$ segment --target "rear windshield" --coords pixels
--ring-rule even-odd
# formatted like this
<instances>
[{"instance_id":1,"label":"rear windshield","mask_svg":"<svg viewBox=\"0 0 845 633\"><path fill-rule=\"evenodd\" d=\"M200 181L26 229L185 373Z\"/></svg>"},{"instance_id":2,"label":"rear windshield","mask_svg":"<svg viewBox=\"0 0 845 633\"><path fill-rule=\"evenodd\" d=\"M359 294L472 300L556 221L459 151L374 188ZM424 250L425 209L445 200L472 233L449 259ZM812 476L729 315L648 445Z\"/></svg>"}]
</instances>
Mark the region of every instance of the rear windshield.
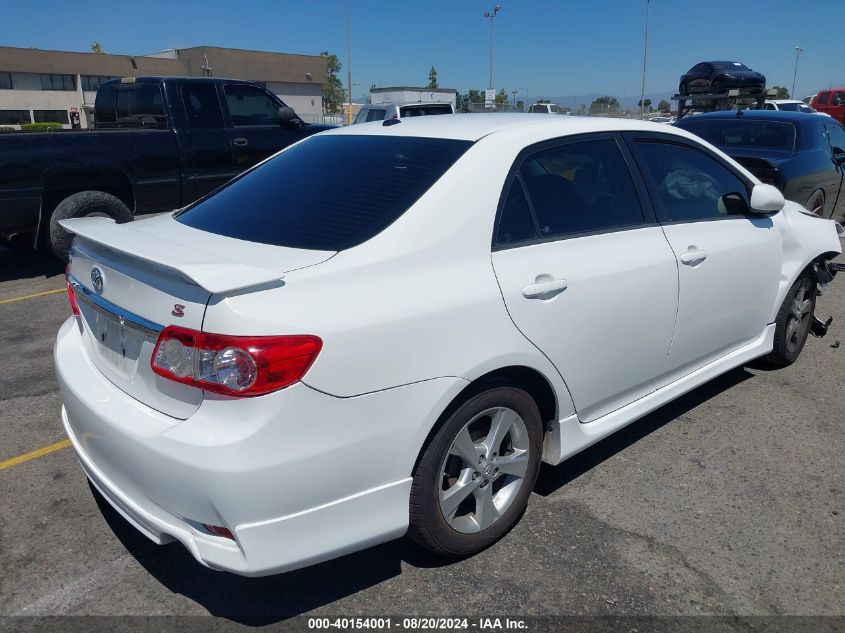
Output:
<instances>
[{"instance_id":1,"label":"rear windshield","mask_svg":"<svg viewBox=\"0 0 845 633\"><path fill-rule=\"evenodd\" d=\"M453 113L451 106L447 105L431 105L429 106L412 106L400 108L400 117L406 117L432 115L451 114Z\"/></svg>"},{"instance_id":2,"label":"rear windshield","mask_svg":"<svg viewBox=\"0 0 845 633\"><path fill-rule=\"evenodd\" d=\"M406 211L472 144L467 141L426 138L358 135L313 136L229 183L211 195L176 215L176 219L184 224L204 231L253 242L296 248L333 251L347 249L362 243L385 229Z\"/></svg>"},{"instance_id":3,"label":"rear windshield","mask_svg":"<svg viewBox=\"0 0 845 633\"><path fill-rule=\"evenodd\" d=\"M715 145L722 147L732 147L739 146L791 151L795 148L796 132L793 124L785 122L742 119L703 119L695 117L688 119L683 119L678 125Z\"/></svg>"}]
</instances>

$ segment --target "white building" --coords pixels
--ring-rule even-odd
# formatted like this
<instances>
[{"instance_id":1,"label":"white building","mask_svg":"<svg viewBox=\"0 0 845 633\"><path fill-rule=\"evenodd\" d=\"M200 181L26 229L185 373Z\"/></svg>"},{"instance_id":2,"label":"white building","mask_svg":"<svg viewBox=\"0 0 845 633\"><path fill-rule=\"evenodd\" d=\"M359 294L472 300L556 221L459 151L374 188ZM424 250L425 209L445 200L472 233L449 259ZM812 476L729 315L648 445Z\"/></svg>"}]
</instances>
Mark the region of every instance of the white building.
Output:
<instances>
[{"instance_id":1,"label":"white building","mask_svg":"<svg viewBox=\"0 0 845 633\"><path fill-rule=\"evenodd\" d=\"M384 87L382 88L370 88L371 104L390 103L451 103L454 109L456 109L457 90L453 89L416 87Z\"/></svg>"},{"instance_id":2,"label":"white building","mask_svg":"<svg viewBox=\"0 0 845 633\"><path fill-rule=\"evenodd\" d=\"M275 93L307 122L320 122L323 114L322 87L327 75L327 61L321 56L288 54L213 47L199 47L169 50L151 55L133 56L0 47L0 126L18 127L21 123L44 122L58 122L68 129L76 116L82 128L89 127L97 89L102 82L112 78L146 76L202 76L210 72L212 76L256 81Z\"/></svg>"}]
</instances>

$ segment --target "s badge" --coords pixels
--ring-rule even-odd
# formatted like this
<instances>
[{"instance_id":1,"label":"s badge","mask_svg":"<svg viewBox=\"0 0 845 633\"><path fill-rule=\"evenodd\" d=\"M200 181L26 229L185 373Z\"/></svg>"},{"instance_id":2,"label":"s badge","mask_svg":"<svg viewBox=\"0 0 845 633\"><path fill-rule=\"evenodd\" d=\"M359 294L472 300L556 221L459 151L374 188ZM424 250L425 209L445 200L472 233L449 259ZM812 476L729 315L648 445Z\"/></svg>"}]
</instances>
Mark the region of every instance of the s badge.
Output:
<instances>
[{"instance_id":1,"label":"s badge","mask_svg":"<svg viewBox=\"0 0 845 633\"><path fill-rule=\"evenodd\" d=\"M179 303L175 304L171 313L174 317L183 317L184 315L184 310L185 306Z\"/></svg>"}]
</instances>

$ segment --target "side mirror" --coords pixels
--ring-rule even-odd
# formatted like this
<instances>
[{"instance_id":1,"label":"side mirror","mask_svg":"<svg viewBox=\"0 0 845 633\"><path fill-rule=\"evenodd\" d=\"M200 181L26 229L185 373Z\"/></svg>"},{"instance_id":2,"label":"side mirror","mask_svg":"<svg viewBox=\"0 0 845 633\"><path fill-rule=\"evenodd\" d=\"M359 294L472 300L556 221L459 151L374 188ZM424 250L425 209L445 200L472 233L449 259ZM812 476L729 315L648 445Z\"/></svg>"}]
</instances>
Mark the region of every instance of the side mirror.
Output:
<instances>
[{"instance_id":1,"label":"side mirror","mask_svg":"<svg viewBox=\"0 0 845 633\"><path fill-rule=\"evenodd\" d=\"M758 184L753 187L750 204L752 213L768 214L782 210L785 205L785 199L782 194L776 187L766 184Z\"/></svg>"},{"instance_id":2,"label":"side mirror","mask_svg":"<svg viewBox=\"0 0 845 633\"><path fill-rule=\"evenodd\" d=\"M299 119L295 112L291 107L283 106L278 109L279 115L279 123L282 125L291 125L295 122L299 122Z\"/></svg>"}]
</instances>

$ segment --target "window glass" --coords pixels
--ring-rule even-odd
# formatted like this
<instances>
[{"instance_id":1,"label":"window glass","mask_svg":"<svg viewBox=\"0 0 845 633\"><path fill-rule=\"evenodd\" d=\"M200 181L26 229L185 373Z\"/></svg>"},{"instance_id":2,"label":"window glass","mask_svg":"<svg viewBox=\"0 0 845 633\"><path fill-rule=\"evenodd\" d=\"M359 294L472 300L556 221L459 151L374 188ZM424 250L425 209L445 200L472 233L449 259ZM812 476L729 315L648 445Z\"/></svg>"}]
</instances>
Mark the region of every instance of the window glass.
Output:
<instances>
[{"instance_id":1,"label":"window glass","mask_svg":"<svg viewBox=\"0 0 845 633\"><path fill-rule=\"evenodd\" d=\"M818 95L817 102L819 104L827 104L828 102L829 94L831 94L827 92L823 92Z\"/></svg>"},{"instance_id":2,"label":"window glass","mask_svg":"<svg viewBox=\"0 0 845 633\"><path fill-rule=\"evenodd\" d=\"M756 119L744 119L740 117L711 119L695 117L685 117L676 125L691 132L713 144L722 147L751 147L790 151L794 151L796 138L796 128L792 123Z\"/></svg>"},{"instance_id":3,"label":"window glass","mask_svg":"<svg viewBox=\"0 0 845 633\"><path fill-rule=\"evenodd\" d=\"M400 108L400 117L419 116L424 116L446 114L452 114L452 108L448 105L432 105L428 106L411 106Z\"/></svg>"},{"instance_id":4,"label":"window glass","mask_svg":"<svg viewBox=\"0 0 845 633\"><path fill-rule=\"evenodd\" d=\"M228 109L234 126L267 125L279 125L279 104L264 91L257 87L246 85L227 85L224 89Z\"/></svg>"},{"instance_id":5,"label":"window glass","mask_svg":"<svg viewBox=\"0 0 845 633\"><path fill-rule=\"evenodd\" d=\"M75 76L69 74L65 75L59 74L42 74L40 76L41 86L42 90L75 91Z\"/></svg>"},{"instance_id":6,"label":"window glass","mask_svg":"<svg viewBox=\"0 0 845 633\"><path fill-rule=\"evenodd\" d=\"M748 185L726 167L703 152L689 147L675 144L640 140L637 144L643 161L643 166L651 176L657 188L658 197L657 212L659 221L689 221L720 218L732 215L743 215L749 206Z\"/></svg>"},{"instance_id":7,"label":"window glass","mask_svg":"<svg viewBox=\"0 0 845 633\"><path fill-rule=\"evenodd\" d=\"M367 112L366 122L379 121L384 120L386 113L386 109L372 109Z\"/></svg>"},{"instance_id":8,"label":"window glass","mask_svg":"<svg viewBox=\"0 0 845 633\"><path fill-rule=\"evenodd\" d=\"M355 124L364 123L367 115L367 111L362 109L361 108L357 114L353 122Z\"/></svg>"},{"instance_id":9,"label":"window glass","mask_svg":"<svg viewBox=\"0 0 845 633\"><path fill-rule=\"evenodd\" d=\"M0 125L17 125L27 123L31 123L30 114L28 110L0 110Z\"/></svg>"},{"instance_id":10,"label":"window glass","mask_svg":"<svg viewBox=\"0 0 845 633\"><path fill-rule=\"evenodd\" d=\"M614 140L606 139L569 144L541 151L527 157L519 168L538 222L541 237L549 237L643 224L644 219L637 192L622 153Z\"/></svg>"},{"instance_id":11,"label":"window glass","mask_svg":"<svg viewBox=\"0 0 845 633\"><path fill-rule=\"evenodd\" d=\"M157 84L137 84L130 86L116 88L116 111L118 126L129 127L166 128L167 122L164 111L160 88Z\"/></svg>"},{"instance_id":12,"label":"window glass","mask_svg":"<svg viewBox=\"0 0 845 633\"><path fill-rule=\"evenodd\" d=\"M0 89L12 89L13 87L12 81L11 74L7 72L0 72Z\"/></svg>"},{"instance_id":13,"label":"window glass","mask_svg":"<svg viewBox=\"0 0 845 633\"><path fill-rule=\"evenodd\" d=\"M833 94L832 100L832 104L838 106L845 105L845 92L840 91Z\"/></svg>"},{"instance_id":14,"label":"window glass","mask_svg":"<svg viewBox=\"0 0 845 633\"><path fill-rule=\"evenodd\" d=\"M495 240L496 245L506 245L527 240L536 236L536 229L520 179L514 179L502 208Z\"/></svg>"},{"instance_id":15,"label":"window glass","mask_svg":"<svg viewBox=\"0 0 845 633\"><path fill-rule=\"evenodd\" d=\"M222 112L215 85L210 83L185 83L181 89L183 101L189 126L194 129L220 129L224 127Z\"/></svg>"},{"instance_id":16,"label":"window glass","mask_svg":"<svg viewBox=\"0 0 845 633\"><path fill-rule=\"evenodd\" d=\"M830 142L834 153L845 153L845 129L841 124L834 122L825 123L830 136Z\"/></svg>"},{"instance_id":17,"label":"window glass","mask_svg":"<svg viewBox=\"0 0 845 633\"><path fill-rule=\"evenodd\" d=\"M115 108L115 89L113 85L103 87L98 91L95 102L95 124L99 127L112 127L116 121Z\"/></svg>"},{"instance_id":18,"label":"window glass","mask_svg":"<svg viewBox=\"0 0 845 633\"><path fill-rule=\"evenodd\" d=\"M176 216L179 222L198 229L243 240L288 247L331 251L347 249L366 241L386 228L404 213L472 144L466 141L396 136L344 135L313 136L282 152Z\"/></svg>"},{"instance_id":19,"label":"window glass","mask_svg":"<svg viewBox=\"0 0 845 633\"><path fill-rule=\"evenodd\" d=\"M69 124L69 119L67 110L33 110L33 118L35 123L52 122L56 122L64 124Z\"/></svg>"}]
</instances>

